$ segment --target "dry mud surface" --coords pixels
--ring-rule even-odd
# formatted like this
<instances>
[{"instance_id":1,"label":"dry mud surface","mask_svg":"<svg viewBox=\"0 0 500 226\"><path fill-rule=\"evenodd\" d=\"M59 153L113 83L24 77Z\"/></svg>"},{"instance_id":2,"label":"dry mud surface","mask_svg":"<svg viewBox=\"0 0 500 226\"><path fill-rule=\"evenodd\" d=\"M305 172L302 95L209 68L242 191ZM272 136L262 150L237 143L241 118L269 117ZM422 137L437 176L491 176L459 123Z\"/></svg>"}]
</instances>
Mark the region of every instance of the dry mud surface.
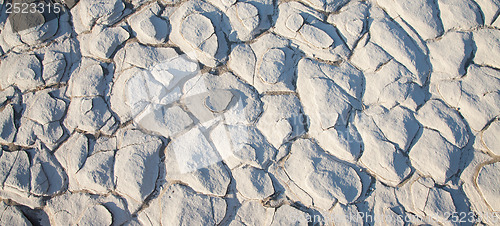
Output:
<instances>
[{"instance_id":1,"label":"dry mud surface","mask_svg":"<svg viewBox=\"0 0 500 226\"><path fill-rule=\"evenodd\" d=\"M260 0L82 0L51 18L41 14L31 15L29 26L22 29L13 14L7 14L9 0L0 0L0 225L308 225L402 225L415 224L446 225L500 225L500 2L496 0L310 0L288 1Z\"/></svg>"}]
</instances>

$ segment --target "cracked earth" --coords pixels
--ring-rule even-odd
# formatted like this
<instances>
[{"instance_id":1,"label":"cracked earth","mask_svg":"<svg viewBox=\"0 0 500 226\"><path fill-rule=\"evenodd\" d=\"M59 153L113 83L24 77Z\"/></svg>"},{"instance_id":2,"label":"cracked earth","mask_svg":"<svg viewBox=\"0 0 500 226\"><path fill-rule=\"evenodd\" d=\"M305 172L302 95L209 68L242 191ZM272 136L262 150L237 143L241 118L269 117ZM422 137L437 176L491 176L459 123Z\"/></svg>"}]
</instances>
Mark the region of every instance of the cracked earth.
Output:
<instances>
[{"instance_id":1,"label":"cracked earth","mask_svg":"<svg viewBox=\"0 0 500 226\"><path fill-rule=\"evenodd\" d=\"M6 0L0 0L0 225L394 225L420 224L441 225L500 225L500 1L496 0L282 0L81 0L64 13L33 27L16 32L6 11ZM410 221L390 221L399 217L414 219ZM376 220L365 218L343 218L372 215Z\"/></svg>"}]
</instances>

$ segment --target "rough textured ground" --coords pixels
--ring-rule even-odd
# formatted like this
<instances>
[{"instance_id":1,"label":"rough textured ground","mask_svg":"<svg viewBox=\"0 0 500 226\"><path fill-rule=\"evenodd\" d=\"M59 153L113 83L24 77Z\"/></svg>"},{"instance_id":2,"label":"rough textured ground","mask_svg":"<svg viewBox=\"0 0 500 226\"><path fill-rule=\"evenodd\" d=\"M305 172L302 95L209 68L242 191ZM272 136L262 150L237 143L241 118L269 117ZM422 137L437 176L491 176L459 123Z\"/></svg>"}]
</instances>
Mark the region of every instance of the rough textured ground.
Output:
<instances>
[{"instance_id":1,"label":"rough textured ground","mask_svg":"<svg viewBox=\"0 0 500 226\"><path fill-rule=\"evenodd\" d=\"M0 0L0 144L0 225L122 225L289 225L293 224L382 225L426 224L437 225L500 224L500 37L500 2L496 0L312 0L290 1L258 0L155 1L141 0L82 0L67 13L36 27L14 33L5 11L4 0Z\"/></svg>"}]
</instances>

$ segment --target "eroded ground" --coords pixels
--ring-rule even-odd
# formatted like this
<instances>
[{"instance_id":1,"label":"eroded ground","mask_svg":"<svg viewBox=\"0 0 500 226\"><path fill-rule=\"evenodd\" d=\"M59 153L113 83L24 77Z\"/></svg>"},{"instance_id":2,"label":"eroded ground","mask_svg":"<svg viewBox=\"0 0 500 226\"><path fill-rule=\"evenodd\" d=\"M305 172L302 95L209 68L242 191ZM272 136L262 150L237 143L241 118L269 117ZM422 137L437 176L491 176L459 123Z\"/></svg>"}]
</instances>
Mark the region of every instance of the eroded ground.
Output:
<instances>
[{"instance_id":1,"label":"eroded ground","mask_svg":"<svg viewBox=\"0 0 500 226\"><path fill-rule=\"evenodd\" d=\"M5 0L0 0L0 141L2 148L0 155L0 224L19 225L267 225L314 224L389 225L420 224L444 225L475 224L499 225L500 221L500 91L500 2L496 0L372 0L368 1L346 0L283 1L263 0L152 1L144 0L80 0L69 12L18 32L7 17Z\"/></svg>"}]
</instances>

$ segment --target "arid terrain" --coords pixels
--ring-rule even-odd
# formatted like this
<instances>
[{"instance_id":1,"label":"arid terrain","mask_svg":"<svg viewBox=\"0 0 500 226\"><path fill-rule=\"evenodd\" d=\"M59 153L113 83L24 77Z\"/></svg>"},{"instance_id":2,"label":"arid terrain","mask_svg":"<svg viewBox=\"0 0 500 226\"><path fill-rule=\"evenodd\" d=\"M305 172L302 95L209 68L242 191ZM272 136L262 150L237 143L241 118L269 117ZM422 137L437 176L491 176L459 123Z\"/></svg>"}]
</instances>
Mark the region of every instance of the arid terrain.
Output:
<instances>
[{"instance_id":1,"label":"arid terrain","mask_svg":"<svg viewBox=\"0 0 500 226\"><path fill-rule=\"evenodd\" d=\"M0 225L379 225L500 225L500 0L151 0L87 0L44 3L38 8L38 1L0 0Z\"/></svg>"}]
</instances>

